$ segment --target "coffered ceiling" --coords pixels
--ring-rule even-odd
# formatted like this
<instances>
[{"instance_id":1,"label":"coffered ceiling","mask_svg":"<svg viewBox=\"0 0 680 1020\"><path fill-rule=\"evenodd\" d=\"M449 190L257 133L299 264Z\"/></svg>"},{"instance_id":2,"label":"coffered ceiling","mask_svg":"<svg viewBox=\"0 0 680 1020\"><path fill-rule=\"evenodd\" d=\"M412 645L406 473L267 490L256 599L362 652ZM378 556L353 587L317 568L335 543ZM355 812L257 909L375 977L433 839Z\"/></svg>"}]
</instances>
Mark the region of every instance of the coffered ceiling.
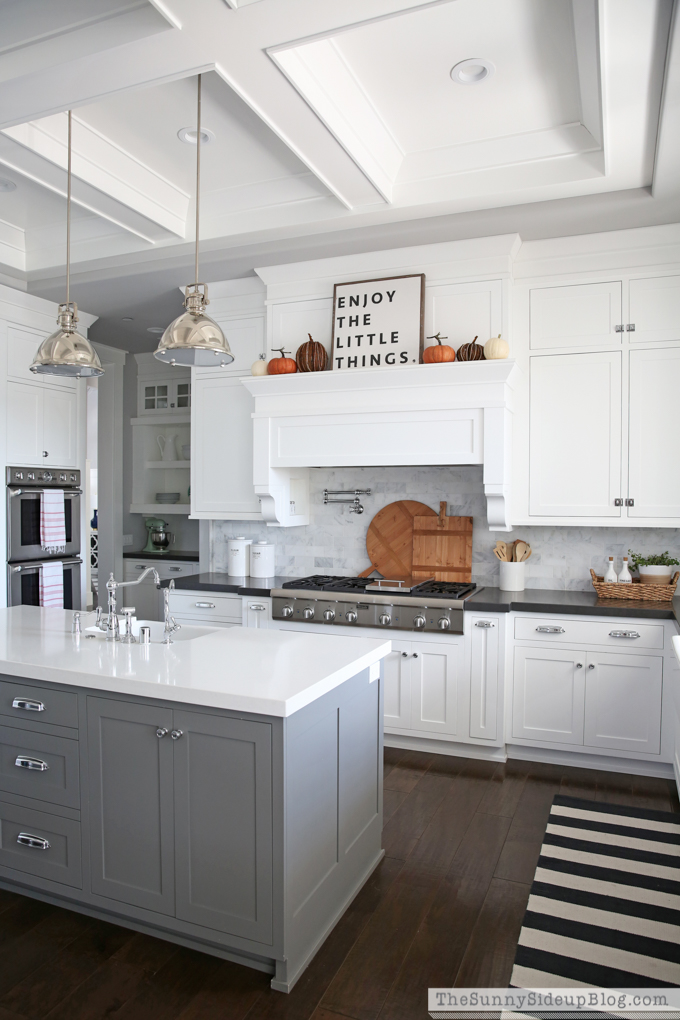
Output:
<instances>
[{"instance_id":1,"label":"coffered ceiling","mask_svg":"<svg viewBox=\"0 0 680 1020\"><path fill-rule=\"evenodd\" d=\"M204 148L201 229L206 266L245 273L259 258L287 260L313 248L325 255L351 247L360 250L407 242L417 223L418 237L466 236L520 228L531 221L540 234L541 208L553 232L575 233L604 227L592 209L610 210L608 228L679 219L680 211L680 17L674 17L672 0L125 0L0 0L0 180L17 186L0 192L0 274L38 293L55 296L63 277L66 144L66 110L73 108L74 215L72 253L75 285L84 288L79 303L106 317L109 304L126 305L121 282L137 276L136 300L157 310L159 296L172 293L190 265L194 226L195 146L177 138L181 128L195 128L196 73L204 73L203 125L213 136ZM452 67L471 58L478 62L462 81L451 78Z\"/></svg>"}]
</instances>

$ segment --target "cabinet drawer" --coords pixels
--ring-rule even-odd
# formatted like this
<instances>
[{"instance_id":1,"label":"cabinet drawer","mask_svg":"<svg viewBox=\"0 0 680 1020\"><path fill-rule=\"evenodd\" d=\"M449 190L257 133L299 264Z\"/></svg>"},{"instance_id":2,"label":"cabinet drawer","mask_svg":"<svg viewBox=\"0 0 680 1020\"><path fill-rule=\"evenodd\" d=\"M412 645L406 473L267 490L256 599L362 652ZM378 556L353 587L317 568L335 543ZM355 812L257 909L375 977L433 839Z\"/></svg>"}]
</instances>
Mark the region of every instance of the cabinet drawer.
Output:
<instances>
[{"instance_id":1,"label":"cabinet drawer","mask_svg":"<svg viewBox=\"0 0 680 1020\"><path fill-rule=\"evenodd\" d=\"M46 723L74 728L78 728L78 710L77 695L48 688L36 687L20 682L10 682L0 679L0 715L13 717L27 722L36 727Z\"/></svg>"},{"instance_id":2,"label":"cabinet drawer","mask_svg":"<svg viewBox=\"0 0 680 1020\"><path fill-rule=\"evenodd\" d=\"M235 624L242 624L242 603L241 596L218 595L202 592L172 592L170 596L170 607L172 614L207 622L214 620L219 620Z\"/></svg>"},{"instance_id":3,"label":"cabinet drawer","mask_svg":"<svg viewBox=\"0 0 680 1020\"><path fill-rule=\"evenodd\" d=\"M9 869L78 888L82 888L81 857L81 823L20 806L0 802L0 866Z\"/></svg>"},{"instance_id":4,"label":"cabinet drawer","mask_svg":"<svg viewBox=\"0 0 680 1020\"><path fill-rule=\"evenodd\" d=\"M203 626L221 629L228 629L233 627L242 626L241 621L226 621L214 618L206 619L190 616L184 616L179 613L173 613L173 618L179 625L196 626L200 627Z\"/></svg>"},{"instance_id":5,"label":"cabinet drawer","mask_svg":"<svg viewBox=\"0 0 680 1020\"><path fill-rule=\"evenodd\" d=\"M46 802L80 809L78 741L13 727L0 725L0 790Z\"/></svg>"},{"instance_id":6,"label":"cabinet drawer","mask_svg":"<svg viewBox=\"0 0 680 1020\"><path fill-rule=\"evenodd\" d=\"M515 638L522 640L539 640L554 643L606 645L619 650L641 648L664 649L664 628L662 624L640 624L636 621L628 622L613 617L611 623L580 621L572 621L567 618L531 617L518 616L515 620Z\"/></svg>"},{"instance_id":7,"label":"cabinet drawer","mask_svg":"<svg viewBox=\"0 0 680 1020\"><path fill-rule=\"evenodd\" d=\"M196 570L198 564L193 562L152 561L140 559L126 560L124 566L124 580L133 582L147 567L154 567L162 579L178 578L192 575ZM152 575L149 575L148 582L153 583Z\"/></svg>"}]
</instances>

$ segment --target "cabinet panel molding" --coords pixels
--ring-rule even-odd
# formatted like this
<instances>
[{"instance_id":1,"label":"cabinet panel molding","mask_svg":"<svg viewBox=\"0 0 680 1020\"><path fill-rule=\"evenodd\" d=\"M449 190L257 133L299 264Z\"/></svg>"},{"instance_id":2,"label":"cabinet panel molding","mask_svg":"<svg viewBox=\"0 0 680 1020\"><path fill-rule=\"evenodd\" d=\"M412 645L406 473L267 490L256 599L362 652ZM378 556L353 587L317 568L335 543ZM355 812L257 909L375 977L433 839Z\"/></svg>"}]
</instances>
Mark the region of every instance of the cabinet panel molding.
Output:
<instances>
[{"instance_id":1,"label":"cabinet panel molding","mask_svg":"<svg viewBox=\"0 0 680 1020\"><path fill-rule=\"evenodd\" d=\"M514 657L512 736L516 738L558 743L583 744L584 726L584 687L585 657L582 653L555 649L535 649L516 647Z\"/></svg>"},{"instance_id":2,"label":"cabinet panel molding","mask_svg":"<svg viewBox=\"0 0 680 1020\"><path fill-rule=\"evenodd\" d=\"M660 752L661 727L662 657L617 654L613 653L589 653L587 659L585 698L585 744L590 746L656 754Z\"/></svg>"},{"instance_id":3,"label":"cabinet panel molding","mask_svg":"<svg viewBox=\"0 0 680 1020\"><path fill-rule=\"evenodd\" d=\"M653 349L631 350L630 355L629 480L628 495L634 499L634 505L627 508L628 518L680 518L680 472L675 468L680 462L680 430L678 426L678 395L680 391L680 346Z\"/></svg>"},{"instance_id":4,"label":"cabinet panel molding","mask_svg":"<svg viewBox=\"0 0 680 1020\"><path fill-rule=\"evenodd\" d=\"M621 342L621 334L615 327L622 324L622 285L620 281L532 289L530 293L530 350L572 347L597 347Z\"/></svg>"},{"instance_id":5,"label":"cabinet panel molding","mask_svg":"<svg viewBox=\"0 0 680 1020\"><path fill-rule=\"evenodd\" d=\"M635 330L631 332L630 339L638 343L680 340L680 275L630 280L629 288L629 307L628 324L635 325Z\"/></svg>"}]
</instances>

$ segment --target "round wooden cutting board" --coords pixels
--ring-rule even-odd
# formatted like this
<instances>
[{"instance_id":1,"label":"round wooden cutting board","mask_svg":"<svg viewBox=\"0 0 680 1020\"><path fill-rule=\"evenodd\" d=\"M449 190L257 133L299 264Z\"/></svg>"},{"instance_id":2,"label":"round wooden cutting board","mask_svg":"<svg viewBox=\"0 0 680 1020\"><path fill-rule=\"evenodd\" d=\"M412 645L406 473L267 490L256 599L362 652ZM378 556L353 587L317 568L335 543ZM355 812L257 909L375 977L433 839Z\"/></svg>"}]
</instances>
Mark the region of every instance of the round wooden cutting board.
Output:
<instances>
[{"instance_id":1,"label":"round wooden cutting board","mask_svg":"<svg viewBox=\"0 0 680 1020\"><path fill-rule=\"evenodd\" d=\"M386 578L390 579L410 577L412 568L413 546L413 519L417 516L437 516L436 512L428 506L418 501L402 500L387 505L376 514L369 526L366 539L367 552L372 565L359 576L367 576L375 569Z\"/></svg>"}]
</instances>

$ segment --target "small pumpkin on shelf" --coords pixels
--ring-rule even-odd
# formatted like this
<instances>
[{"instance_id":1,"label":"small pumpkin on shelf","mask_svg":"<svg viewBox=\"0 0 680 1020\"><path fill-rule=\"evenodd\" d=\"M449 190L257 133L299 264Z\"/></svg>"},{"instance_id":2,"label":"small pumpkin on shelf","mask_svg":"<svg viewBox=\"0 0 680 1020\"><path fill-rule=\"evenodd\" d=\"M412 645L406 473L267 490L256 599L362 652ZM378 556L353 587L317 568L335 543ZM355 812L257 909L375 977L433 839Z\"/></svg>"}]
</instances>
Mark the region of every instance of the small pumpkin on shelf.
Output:
<instances>
[{"instance_id":1,"label":"small pumpkin on shelf","mask_svg":"<svg viewBox=\"0 0 680 1020\"><path fill-rule=\"evenodd\" d=\"M291 352L285 352L283 348L271 350L275 352L280 352L280 356L269 361L267 370L268 374L289 374L297 372L297 367L295 359L285 356Z\"/></svg>"},{"instance_id":2,"label":"small pumpkin on shelf","mask_svg":"<svg viewBox=\"0 0 680 1020\"><path fill-rule=\"evenodd\" d=\"M476 342L478 338L476 335L474 339L471 343L462 345L458 350L457 357L459 361L466 362L481 360L485 360L484 348Z\"/></svg>"},{"instance_id":3,"label":"small pumpkin on shelf","mask_svg":"<svg viewBox=\"0 0 680 1020\"><path fill-rule=\"evenodd\" d=\"M449 338L445 337L441 337L439 333L426 338L437 340L436 344L426 348L423 353L423 363L427 364L432 363L453 362L456 358L456 353L454 348L449 345L442 344L442 340Z\"/></svg>"},{"instance_id":4,"label":"small pumpkin on shelf","mask_svg":"<svg viewBox=\"0 0 680 1020\"><path fill-rule=\"evenodd\" d=\"M251 375L256 377L268 374L268 367L265 354L261 354L257 360L251 365Z\"/></svg>"},{"instance_id":5,"label":"small pumpkin on shelf","mask_svg":"<svg viewBox=\"0 0 680 1020\"><path fill-rule=\"evenodd\" d=\"M328 362L328 355L325 347L320 342L314 341L310 333L308 333L309 340L303 344L298 348L296 356L297 370L301 372L318 372L326 370Z\"/></svg>"},{"instance_id":6,"label":"small pumpkin on shelf","mask_svg":"<svg viewBox=\"0 0 680 1020\"><path fill-rule=\"evenodd\" d=\"M486 360L500 360L507 359L509 354L509 344L499 335L489 339L484 345L484 355Z\"/></svg>"}]
</instances>

